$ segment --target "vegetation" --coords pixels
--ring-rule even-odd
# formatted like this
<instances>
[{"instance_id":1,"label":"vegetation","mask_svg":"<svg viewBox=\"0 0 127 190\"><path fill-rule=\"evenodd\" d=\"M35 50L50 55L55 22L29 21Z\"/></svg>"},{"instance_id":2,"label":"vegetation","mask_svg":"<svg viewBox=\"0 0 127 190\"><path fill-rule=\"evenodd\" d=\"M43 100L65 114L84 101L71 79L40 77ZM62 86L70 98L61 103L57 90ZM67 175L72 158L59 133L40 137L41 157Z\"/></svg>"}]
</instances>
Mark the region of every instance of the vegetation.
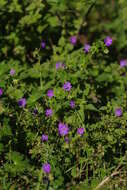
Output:
<instances>
[{"instance_id":1,"label":"vegetation","mask_svg":"<svg viewBox=\"0 0 127 190\"><path fill-rule=\"evenodd\" d=\"M65 0L24 0L20 1L16 0L9 1L5 0L0 0L0 17L1 21L0 34L0 145L0 190L94 190L126 190L127 184L127 95L127 61L126 57L127 41L127 0L75 0L71 1Z\"/></svg>"}]
</instances>

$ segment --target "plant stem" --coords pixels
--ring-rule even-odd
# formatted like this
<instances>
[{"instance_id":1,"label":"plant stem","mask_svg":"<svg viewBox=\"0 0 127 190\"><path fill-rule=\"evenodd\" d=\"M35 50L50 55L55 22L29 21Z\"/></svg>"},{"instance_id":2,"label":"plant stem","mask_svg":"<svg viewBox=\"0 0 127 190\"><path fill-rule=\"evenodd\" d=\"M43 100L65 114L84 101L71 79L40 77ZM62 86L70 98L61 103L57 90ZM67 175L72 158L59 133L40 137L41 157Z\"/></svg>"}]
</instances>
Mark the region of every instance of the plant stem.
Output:
<instances>
[{"instance_id":1,"label":"plant stem","mask_svg":"<svg viewBox=\"0 0 127 190\"><path fill-rule=\"evenodd\" d=\"M49 189L50 181L48 179L48 183L46 189L47 190Z\"/></svg>"},{"instance_id":2,"label":"plant stem","mask_svg":"<svg viewBox=\"0 0 127 190\"><path fill-rule=\"evenodd\" d=\"M41 168L39 173L38 182L35 190L40 190L40 186L42 179L42 168Z\"/></svg>"}]
</instances>

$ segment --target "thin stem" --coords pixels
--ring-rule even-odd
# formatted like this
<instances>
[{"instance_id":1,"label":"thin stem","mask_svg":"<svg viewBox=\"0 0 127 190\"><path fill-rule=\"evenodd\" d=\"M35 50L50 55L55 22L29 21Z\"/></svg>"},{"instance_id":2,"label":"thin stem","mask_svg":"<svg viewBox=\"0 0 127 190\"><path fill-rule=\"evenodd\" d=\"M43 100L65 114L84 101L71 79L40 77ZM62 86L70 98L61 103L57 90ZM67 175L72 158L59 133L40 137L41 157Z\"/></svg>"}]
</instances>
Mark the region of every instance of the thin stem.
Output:
<instances>
[{"instance_id":1,"label":"thin stem","mask_svg":"<svg viewBox=\"0 0 127 190\"><path fill-rule=\"evenodd\" d=\"M47 190L49 189L50 183L49 179L48 178L48 183L46 189Z\"/></svg>"},{"instance_id":2,"label":"thin stem","mask_svg":"<svg viewBox=\"0 0 127 190\"><path fill-rule=\"evenodd\" d=\"M35 190L40 190L40 186L42 179L42 168L41 168L39 173L38 182Z\"/></svg>"},{"instance_id":3,"label":"thin stem","mask_svg":"<svg viewBox=\"0 0 127 190\"><path fill-rule=\"evenodd\" d=\"M41 62L39 53L40 51L40 47L37 52L38 54L37 53L38 59L39 68L40 74L40 85L41 91L43 86L42 83L42 78L41 67L41 63L39 62Z\"/></svg>"},{"instance_id":4,"label":"thin stem","mask_svg":"<svg viewBox=\"0 0 127 190\"><path fill-rule=\"evenodd\" d=\"M78 114L80 113L75 110L75 114L76 113L78 117L81 122L81 123L84 128L84 123L80 114Z\"/></svg>"}]
</instances>

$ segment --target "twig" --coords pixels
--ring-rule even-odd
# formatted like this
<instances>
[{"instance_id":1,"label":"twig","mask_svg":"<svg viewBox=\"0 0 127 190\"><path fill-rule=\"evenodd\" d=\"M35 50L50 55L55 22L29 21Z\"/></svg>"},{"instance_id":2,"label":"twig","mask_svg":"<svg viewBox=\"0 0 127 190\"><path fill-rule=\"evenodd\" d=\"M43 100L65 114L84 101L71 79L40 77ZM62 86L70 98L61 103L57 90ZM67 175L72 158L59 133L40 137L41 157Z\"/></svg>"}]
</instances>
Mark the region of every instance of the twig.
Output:
<instances>
[{"instance_id":1,"label":"twig","mask_svg":"<svg viewBox=\"0 0 127 190\"><path fill-rule=\"evenodd\" d=\"M121 167L124 160L125 158L126 160L126 153L121 160L121 161L114 171L110 176L104 178L102 182L99 184L97 186L94 190L98 190L103 187L106 183L110 181L111 178L119 174L120 172L120 167ZM119 171L118 172L118 170L119 170Z\"/></svg>"},{"instance_id":2,"label":"twig","mask_svg":"<svg viewBox=\"0 0 127 190\"><path fill-rule=\"evenodd\" d=\"M104 180L93 190L98 190L104 186L111 178L119 174L119 171L115 171L117 172L113 172L110 176L104 178Z\"/></svg>"}]
</instances>

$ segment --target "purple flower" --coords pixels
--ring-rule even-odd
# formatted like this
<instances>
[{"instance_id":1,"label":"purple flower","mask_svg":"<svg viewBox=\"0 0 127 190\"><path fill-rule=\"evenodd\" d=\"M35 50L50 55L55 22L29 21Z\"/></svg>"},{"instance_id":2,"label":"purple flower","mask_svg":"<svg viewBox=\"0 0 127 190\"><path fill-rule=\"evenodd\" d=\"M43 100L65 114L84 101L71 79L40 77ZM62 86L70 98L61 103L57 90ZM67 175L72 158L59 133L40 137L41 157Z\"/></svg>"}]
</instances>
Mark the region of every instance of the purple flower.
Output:
<instances>
[{"instance_id":1,"label":"purple flower","mask_svg":"<svg viewBox=\"0 0 127 190\"><path fill-rule=\"evenodd\" d=\"M53 113L52 109L47 109L45 113L47 117L51 117Z\"/></svg>"},{"instance_id":2,"label":"purple flower","mask_svg":"<svg viewBox=\"0 0 127 190\"><path fill-rule=\"evenodd\" d=\"M125 67L127 64L127 60L120 60L120 67Z\"/></svg>"},{"instance_id":3,"label":"purple flower","mask_svg":"<svg viewBox=\"0 0 127 190\"><path fill-rule=\"evenodd\" d=\"M47 141L48 141L48 135L44 134L43 134L41 138L42 140L42 142Z\"/></svg>"},{"instance_id":4,"label":"purple flower","mask_svg":"<svg viewBox=\"0 0 127 190\"><path fill-rule=\"evenodd\" d=\"M122 109L120 108L116 108L115 111L115 115L116 117L120 117L122 114Z\"/></svg>"},{"instance_id":5,"label":"purple flower","mask_svg":"<svg viewBox=\"0 0 127 190\"><path fill-rule=\"evenodd\" d=\"M80 136L84 134L85 129L82 127L80 128L79 129L78 127L77 132Z\"/></svg>"},{"instance_id":6,"label":"purple flower","mask_svg":"<svg viewBox=\"0 0 127 190\"><path fill-rule=\"evenodd\" d=\"M87 53L88 53L91 47L89 44L85 44L84 47L84 52Z\"/></svg>"},{"instance_id":7,"label":"purple flower","mask_svg":"<svg viewBox=\"0 0 127 190\"><path fill-rule=\"evenodd\" d=\"M112 38L109 36L107 36L104 40L104 42L106 46L110 46L112 43Z\"/></svg>"},{"instance_id":8,"label":"purple flower","mask_svg":"<svg viewBox=\"0 0 127 190\"><path fill-rule=\"evenodd\" d=\"M71 83L70 82L66 82L65 84L64 82L63 89L66 91L70 91L72 87Z\"/></svg>"},{"instance_id":9,"label":"purple flower","mask_svg":"<svg viewBox=\"0 0 127 190\"><path fill-rule=\"evenodd\" d=\"M43 164L42 168L45 173L48 174L50 173L51 169L51 167L49 163L44 163L46 164Z\"/></svg>"},{"instance_id":10,"label":"purple flower","mask_svg":"<svg viewBox=\"0 0 127 190\"><path fill-rule=\"evenodd\" d=\"M71 36L70 39L70 43L74 45L77 43L77 37L75 36Z\"/></svg>"},{"instance_id":11,"label":"purple flower","mask_svg":"<svg viewBox=\"0 0 127 190\"><path fill-rule=\"evenodd\" d=\"M26 99L24 98L22 98L18 100L18 103L19 107L23 107L24 108L26 104Z\"/></svg>"},{"instance_id":12,"label":"purple flower","mask_svg":"<svg viewBox=\"0 0 127 190\"><path fill-rule=\"evenodd\" d=\"M67 135L69 131L69 129L67 125L63 123L60 122L58 126L58 130L60 135L63 136Z\"/></svg>"},{"instance_id":13,"label":"purple flower","mask_svg":"<svg viewBox=\"0 0 127 190\"><path fill-rule=\"evenodd\" d=\"M46 46L46 43L43 41L42 40L41 45L41 46L43 50Z\"/></svg>"},{"instance_id":14,"label":"purple flower","mask_svg":"<svg viewBox=\"0 0 127 190\"><path fill-rule=\"evenodd\" d=\"M33 112L34 112L34 115L38 114L38 110L35 108Z\"/></svg>"},{"instance_id":15,"label":"purple flower","mask_svg":"<svg viewBox=\"0 0 127 190\"><path fill-rule=\"evenodd\" d=\"M15 73L15 70L13 69L10 70L10 74L12 77Z\"/></svg>"},{"instance_id":16,"label":"purple flower","mask_svg":"<svg viewBox=\"0 0 127 190\"><path fill-rule=\"evenodd\" d=\"M70 107L73 108L75 107L75 103L72 99L70 102Z\"/></svg>"},{"instance_id":17,"label":"purple flower","mask_svg":"<svg viewBox=\"0 0 127 190\"><path fill-rule=\"evenodd\" d=\"M0 95L1 97L3 93L3 89L1 88L0 88Z\"/></svg>"},{"instance_id":18,"label":"purple flower","mask_svg":"<svg viewBox=\"0 0 127 190\"><path fill-rule=\"evenodd\" d=\"M57 62L56 65L56 70L60 68L63 68L64 70L65 65L63 63L59 62Z\"/></svg>"},{"instance_id":19,"label":"purple flower","mask_svg":"<svg viewBox=\"0 0 127 190\"><path fill-rule=\"evenodd\" d=\"M54 96L54 93L52 89L49 89L47 92L47 96L50 98Z\"/></svg>"}]
</instances>

